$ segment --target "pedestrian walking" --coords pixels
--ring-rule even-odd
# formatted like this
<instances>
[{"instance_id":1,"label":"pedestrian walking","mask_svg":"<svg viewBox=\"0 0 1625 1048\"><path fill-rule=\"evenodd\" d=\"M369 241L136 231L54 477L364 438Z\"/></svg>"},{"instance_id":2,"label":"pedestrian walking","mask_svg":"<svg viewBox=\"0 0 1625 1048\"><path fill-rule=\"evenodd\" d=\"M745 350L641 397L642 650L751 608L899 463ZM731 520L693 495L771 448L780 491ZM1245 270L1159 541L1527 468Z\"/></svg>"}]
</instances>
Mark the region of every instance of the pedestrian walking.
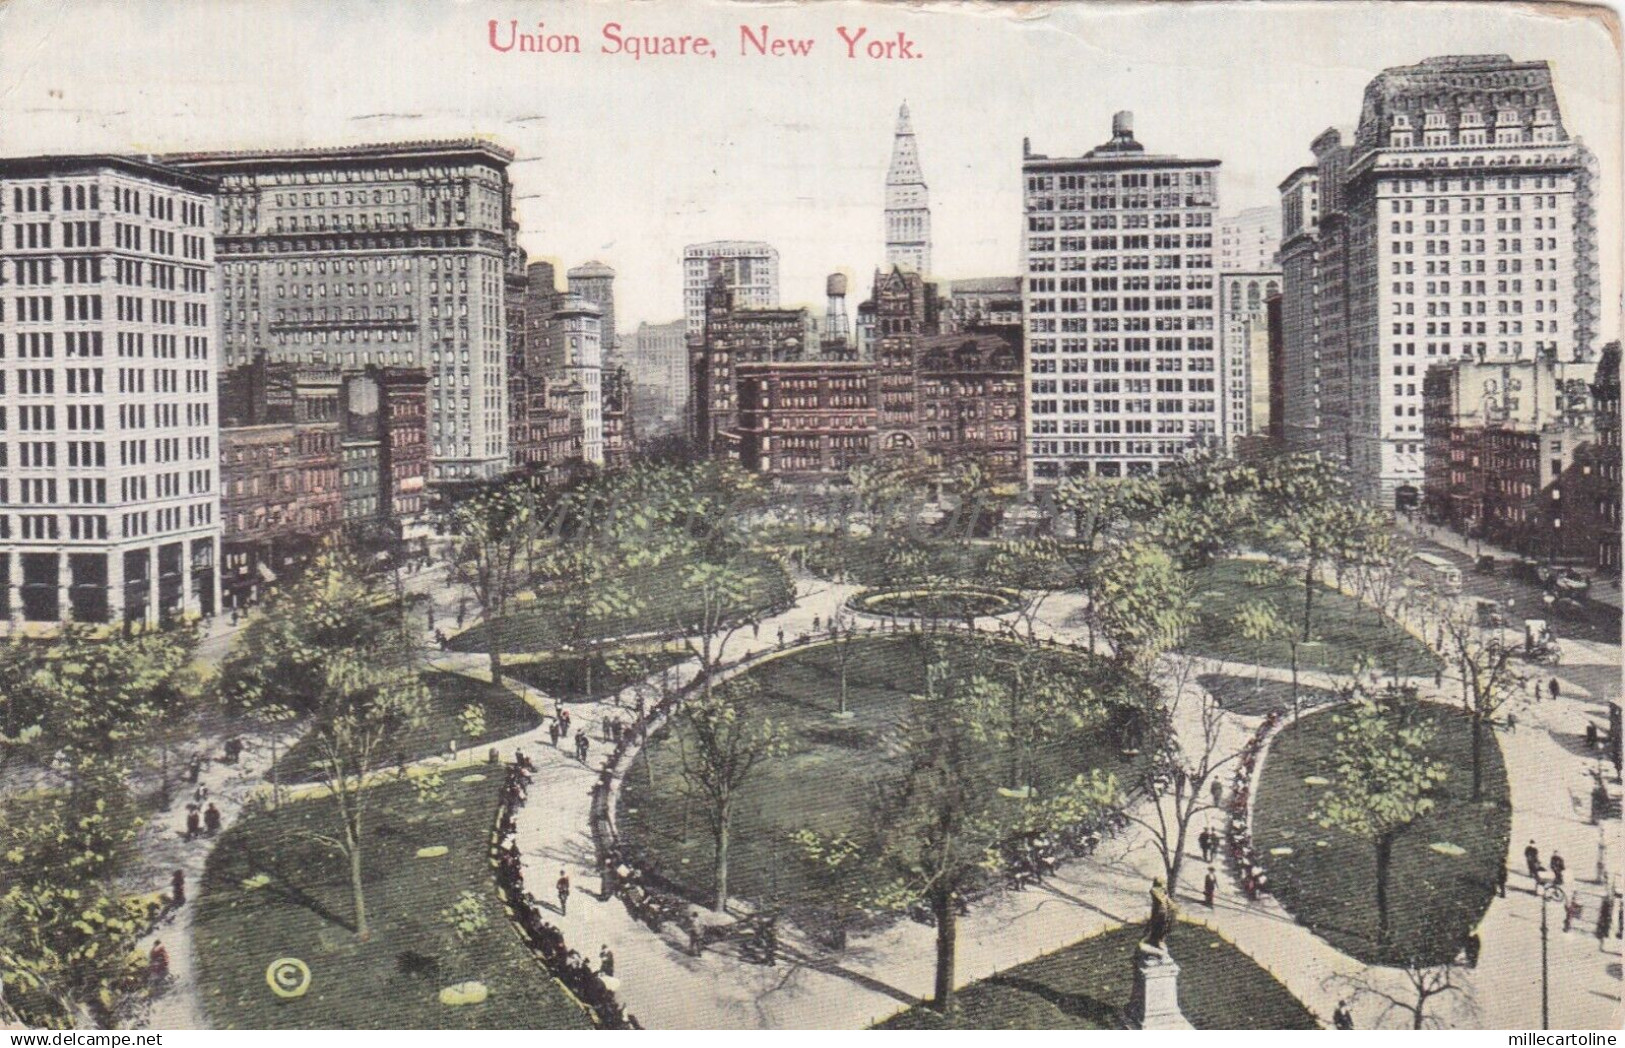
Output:
<instances>
[{"instance_id":1,"label":"pedestrian walking","mask_svg":"<svg viewBox=\"0 0 1625 1048\"><path fill-rule=\"evenodd\" d=\"M1557 678L1554 676L1550 678L1548 688L1551 699L1555 701L1559 699L1560 695L1560 684Z\"/></svg>"},{"instance_id":2,"label":"pedestrian walking","mask_svg":"<svg viewBox=\"0 0 1625 1048\"><path fill-rule=\"evenodd\" d=\"M201 831L201 821L197 805L188 803L184 838L187 842L196 839Z\"/></svg>"},{"instance_id":3,"label":"pedestrian walking","mask_svg":"<svg viewBox=\"0 0 1625 1048\"><path fill-rule=\"evenodd\" d=\"M1205 904L1209 909L1213 909L1218 882L1215 869L1210 866L1204 879L1203 894Z\"/></svg>"},{"instance_id":4,"label":"pedestrian walking","mask_svg":"<svg viewBox=\"0 0 1625 1048\"><path fill-rule=\"evenodd\" d=\"M1615 905L1614 897L1610 894L1605 893L1599 906L1599 915L1594 934L1599 943L1599 950L1604 949L1606 941L1609 936L1614 919Z\"/></svg>"},{"instance_id":5,"label":"pedestrian walking","mask_svg":"<svg viewBox=\"0 0 1625 1048\"><path fill-rule=\"evenodd\" d=\"M777 630L777 645L781 650L784 646L784 629L780 626Z\"/></svg>"},{"instance_id":6,"label":"pedestrian walking","mask_svg":"<svg viewBox=\"0 0 1625 1048\"><path fill-rule=\"evenodd\" d=\"M702 951L703 942L700 930L698 910L690 910L686 932L689 939L689 951L691 956L698 957Z\"/></svg>"},{"instance_id":7,"label":"pedestrian walking","mask_svg":"<svg viewBox=\"0 0 1625 1048\"><path fill-rule=\"evenodd\" d=\"M185 882L185 875L183 870L175 869L171 877L172 895L172 906L177 907L184 905L186 901Z\"/></svg>"},{"instance_id":8,"label":"pedestrian walking","mask_svg":"<svg viewBox=\"0 0 1625 1048\"><path fill-rule=\"evenodd\" d=\"M587 756L589 747L589 742L584 730L578 730L575 736L575 746L576 756L578 760L585 764L587 760Z\"/></svg>"},{"instance_id":9,"label":"pedestrian walking","mask_svg":"<svg viewBox=\"0 0 1625 1048\"><path fill-rule=\"evenodd\" d=\"M760 627L760 621L752 618L751 623L753 640L759 639Z\"/></svg>"},{"instance_id":10,"label":"pedestrian walking","mask_svg":"<svg viewBox=\"0 0 1625 1048\"><path fill-rule=\"evenodd\" d=\"M1354 1030L1352 1015L1345 1000L1339 1000L1333 1014L1333 1024L1335 1030Z\"/></svg>"},{"instance_id":11,"label":"pedestrian walking","mask_svg":"<svg viewBox=\"0 0 1625 1048\"><path fill-rule=\"evenodd\" d=\"M565 870L561 868L558 880L555 882L561 917L567 915L567 904L571 889L570 881Z\"/></svg>"},{"instance_id":12,"label":"pedestrian walking","mask_svg":"<svg viewBox=\"0 0 1625 1048\"><path fill-rule=\"evenodd\" d=\"M159 940L154 940L153 944L149 951L147 971L149 983L155 986L160 985L167 981L169 973L169 958L167 950Z\"/></svg>"},{"instance_id":13,"label":"pedestrian walking","mask_svg":"<svg viewBox=\"0 0 1625 1048\"><path fill-rule=\"evenodd\" d=\"M601 948L599 958L599 969L601 976L614 978L615 966L614 955L605 943Z\"/></svg>"},{"instance_id":14,"label":"pedestrian walking","mask_svg":"<svg viewBox=\"0 0 1625 1048\"><path fill-rule=\"evenodd\" d=\"M1508 870L1504 857L1498 867L1497 888L1499 897L1506 898L1506 889L1508 877Z\"/></svg>"},{"instance_id":15,"label":"pedestrian walking","mask_svg":"<svg viewBox=\"0 0 1625 1048\"><path fill-rule=\"evenodd\" d=\"M815 615L812 622L812 631L815 633L819 631L821 619L819 615Z\"/></svg>"},{"instance_id":16,"label":"pedestrian walking","mask_svg":"<svg viewBox=\"0 0 1625 1048\"><path fill-rule=\"evenodd\" d=\"M552 745L557 748L561 731L559 721L555 719L549 722L548 728L548 732L550 739Z\"/></svg>"},{"instance_id":17,"label":"pedestrian walking","mask_svg":"<svg viewBox=\"0 0 1625 1048\"><path fill-rule=\"evenodd\" d=\"M1563 932L1570 932L1574 921L1579 920L1583 914L1581 902L1575 898L1569 900L1565 906Z\"/></svg>"},{"instance_id":18,"label":"pedestrian walking","mask_svg":"<svg viewBox=\"0 0 1625 1048\"><path fill-rule=\"evenodd\" d=\"M1564 873L1566 869L1566 862L1559 853L1554 850L1549 861L1549 866L1553 876L1553 885L1562 886L1564 882Z\"/></svg>"},{"instance_id":19,"label":"pedestrian walking","mask_svg":"<svg viewBox=\"0 0 1625 1048\"><path fill-rule=\"evenodd\" d=\"M222 819L221 814L215 805L211 802L206 809L203 815L205 830L208 836L213 837L220 831Z\"/></svg>"},{"instance_id":20,"label":"pedestrian walking","mask_svg":"<svg viewBox=\"0 0 1625 1048\"><path fill-rule=\"evenodd\" d=\"M1210 793L1214 807L1221 807L1223 790L1222 784L1216 776L1210 783Z\"/></svg>"},{"instance_id":21,"label":"pedestrian walking","mask_svg":"<svg viewBox=\"0 0 1625 1048\"><path fill-rule=\"evenodd\" d=\"M1541 884L1541 873L1543 868L1540 861L1539 852L1532 838L1524 850L1524 855L1528 872L1537 887Z\"/></svg>"},{"instance_id":22,"label":"pedestrian walking","mask_svg":"<svg viewBox=\"0 0 1625 1048\"><path fill-rule=\"evenodd\" d=\"M1480 956L1482 943L1479 935L1476 931L1469 933L1464 944L1464 957L1467 968L1476 968Z\"/></svg>"}]
</instances>

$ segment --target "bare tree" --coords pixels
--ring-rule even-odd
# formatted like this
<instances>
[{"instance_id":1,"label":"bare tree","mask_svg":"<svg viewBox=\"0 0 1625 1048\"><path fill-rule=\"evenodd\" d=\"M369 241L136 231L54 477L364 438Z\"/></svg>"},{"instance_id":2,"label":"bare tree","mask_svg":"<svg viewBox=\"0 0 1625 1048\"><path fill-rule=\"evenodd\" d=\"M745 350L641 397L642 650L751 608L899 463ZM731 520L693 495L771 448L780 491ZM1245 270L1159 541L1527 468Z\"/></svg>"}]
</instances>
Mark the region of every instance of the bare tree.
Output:
<instances>
[{"instance_id":1,"label":"bare tree","mask_svg":"<svg viewBox=\"0 0 1625 1048\"><path fill-rule=\"evenodd\" d=\"M1202 659L1182 651L1165 656L1163 690L1170 698L1160 714L1165 718L1163 743L1146 778L1147 803L1140 811L1128 813L1128 818L1148 832L1162 862L1170 892L1176 892L1191 828L1219 806L1213 801L1209 785L1236 756L1235 752L1225 753L1222 746L1224 711L1216 699L1193 681Z\"/></svg>"},{"instance_id":2,"label":"bare tree","mask_svg":"<svg viewBox=\"0 0 1625 1048\"><path fill-rule=\"evenodd\" d=\"M1334 976L1327 984L1346 987L1351 1001L1370 999L1383 1005L1376 1021L1380 1024L1395 1012L1407 1018L1411 1029L1415 1031L1446 1028L1450 1025L1436 1012L1445 997L1459 998L1459 1007L1470 1015L1477 1015L1477 1007L1463 982L1464 967L1455 961L1431 967L1412 960L1396 970L1403 977L1403 986L1394 985L1395 979L1383 976L1397 969L1366 969L1354 976Z\"/></svg>"}]
</instances>

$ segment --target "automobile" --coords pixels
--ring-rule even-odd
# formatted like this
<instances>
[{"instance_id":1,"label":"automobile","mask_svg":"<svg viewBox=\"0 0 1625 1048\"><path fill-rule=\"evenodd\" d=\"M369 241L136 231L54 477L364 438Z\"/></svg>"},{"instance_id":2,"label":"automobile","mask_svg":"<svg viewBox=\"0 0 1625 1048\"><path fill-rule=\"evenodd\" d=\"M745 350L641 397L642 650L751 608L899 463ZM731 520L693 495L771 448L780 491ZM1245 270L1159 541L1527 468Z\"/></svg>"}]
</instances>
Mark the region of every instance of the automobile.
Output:
<instances>
[{"instance_id":1,"label":"automobile","mask_svg":"<svg viewBox=\"0 0 1625 1048\"><path fill-rule=\"evenodd\" d=\"M1494 556L1490 555L1481 555L1476 558L1474 565L1474 571L1479 574L1494 574L1496 567L1496 560Z\"/></svg>"}]
</instances>

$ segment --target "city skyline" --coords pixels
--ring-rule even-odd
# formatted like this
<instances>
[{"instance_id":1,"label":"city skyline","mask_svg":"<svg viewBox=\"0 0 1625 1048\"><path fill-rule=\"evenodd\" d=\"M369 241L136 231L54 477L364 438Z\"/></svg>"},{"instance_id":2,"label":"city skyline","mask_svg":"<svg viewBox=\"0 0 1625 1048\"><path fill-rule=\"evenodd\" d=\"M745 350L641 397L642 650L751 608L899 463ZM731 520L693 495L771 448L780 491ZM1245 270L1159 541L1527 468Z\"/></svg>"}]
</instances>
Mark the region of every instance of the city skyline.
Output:
<instances>
[{"instance_id":1,"label":"city skyline","mask_svg":"<svg viewBox=\"0 0 1625 1048\"><path fill-rule=\"evenodd\" d=\"M722 51L716 63L683 66L587 53L565 57L498 53L486 41L486 19L536 14L537 8L415 8L412 19L386 19L376 10L339 4L313 12L265 3L255 18L188 5L81 5L68 17L24 0L1 11L0 151L13 155L315 146L482 135L512 150L521 242L535 259L600 260L614 268L621 332L681 315L681 251L686 244L722 239L766 240L782 254L784 305L818 305L827 273L845 269L862 288L885 256L880 219L897 106L905 100L930 166L937 279L1007 275L1019 272L1021 137L1056 155L1090 149L1112 111L1133 109L1141 136L1169 153L1220 158L1219 212L1274 205L1279 181L1311 158L1305 144L1326 127L1352 128L1362 88L1377 72L1434 54L1496 53L1551 62L1567 125L1597 153L1602 176L1602 338L1618 337L1620 276L1618 62L1605 37L1561 20L1481 8L1472 20L1450 19L1450 4L1406 12L1404 43L1392 42L1398 15L1327 4L1325 20L1290 4L1219 10L1040 7L1029 16L989 15L984 33L952 33L934 9L900 10L846 3L759 12L542 7L549 29L577 32L592 53L600 24L619 18L640 32L710 32ZM928 52L920 62L853 64L830 49L836 26L858 21L905 30ZM774 65L735 53L737 25L766 21L784 35L805 35L827 50ZM1023 78L968 121L953 89L996 67ZM306 37L320 35L333 47L327 70L270 63ZM355 74L383 63L402 67L437 62L446 75L419 79ZM674 99L676 109L647 110L631 103L652 90ZM190 70L189 77L141 78L138 63ZM136 35L149 42L137 56L121 56L109 46ZM676 111L696 134L665 135ZM263 113L267 82L283 106ZM609 125L594 115L612 111L634 115ZM1229 54L1234 62L1197 62L1208 53ZM1005 60L1018 49L1032 57L1013 66ZM173 22L184 34L153 32Z\"/></svg>"}]
</instances>

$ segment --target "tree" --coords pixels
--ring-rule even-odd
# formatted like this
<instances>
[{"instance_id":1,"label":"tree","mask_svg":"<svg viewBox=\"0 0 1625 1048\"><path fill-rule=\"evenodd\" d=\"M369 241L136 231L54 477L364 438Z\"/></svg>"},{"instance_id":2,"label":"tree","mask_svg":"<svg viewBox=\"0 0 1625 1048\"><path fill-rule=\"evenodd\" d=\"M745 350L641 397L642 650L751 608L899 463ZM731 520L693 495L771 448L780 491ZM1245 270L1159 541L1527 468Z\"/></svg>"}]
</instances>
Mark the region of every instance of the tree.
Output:
<instances>
[{"instance_id":1,"label":"tree","mask_svg":"<svg viewBox=\"0 0 1625 1048\"><path fill-rule=\"evenodd\" d=\"M451 580L466 589L478 608L480 620L486 628L490 671L494 683L501 684L504 627L510 603L528 582L532 556L539 540L539 511L534 493L519 484L489 489L457 503L445 516L445 525L452 537L448 570Z\"/></svg>"},{"instance_id":2,"label":"tree","mask_svg":"<svg viewBox=\"0 0 1625 1048\"><path fill-rule=\"evenodd\" d=\"M1485 639L1472 613L1457 602L1447 600L1439 609L1439 635L1443 641L1448 659L1455 664L1461 676L1463 705L1471 721L1472 743L1472 799L1479 802L1483 795L1483 752L1487 734L1497 715L1507 702L1526 687L1529 679L1514 656L1514 650L1493 639Z\"/></svg>"},{"instance_id":3,"label":"tree","mask_svg":"<svg viewBox=\"0 0 1625 1048\"><path fill-rule=\"evenodd\" d=\"M0 968L8 988L27 992L8 994L8 1002L30 1026L56 1027L90 1025L111 1029L132 1003L144 983L144 966L135 948L146 927L146 917L139 906L123 899L98 882L67 884L36 876L12 882L0 896ZM34 857L14 847L6 856L9 867L27 867ZM43 1002L44 1007L29 1008L33 1002Z\"/></svg>"},{"instance_id":4,"label":"tree","mask_svg":"<svg viewBox=\"0 0 1625 1048\"><path fill-rule=\"evenodd\" d=\"M355 932L364 939L369 935L362 861L369 774L387 761L389 743L421 719L426 695L419 679L418 650L391 591L342 550L330 549L319 556L297 582L271 597L228 656L222 668L221 685L224 700L241 710L276 724L291 710L310 721L316 769L332 800L337 828L332 834L311 834L346 859L351 885Z\"/></svg>"},{"instance_id":5,"label":"tree","mask_svg":"<svg viewBox=\"0 0 1625 1048\"><path fill-rule=\"evenodd\" d=\"M1147 519L1159 543L1189 569L1202 568L1246 539L1258 517L1260 478L1256 468L1218 450L1202 449L1164 469L1144 503L1132 509Z\"/></svg>"},{"instance_id":6,"label":"tree","mask_svg":"<svg viewBox=\"0 0 1625 1048\"><path fill-rule=\"evenodd\" d=\"M1003 787L1013 795L1028 796L1034 791L1032 757L1040 744L1105 722L1106 706L1095 679L1034 642L1011 639L972 646L976 669L965 686L967 698L977 709L976 730L988 753L1002 753L1006 770Z\"/></svg>"},{"instance_id":7,"label":"tree","mask_svg":"<svg viewBox=\"0 0 1625 1048\"><path fill-rule=\"evenodd\" d=\"M846 718L852 715L848 709L849 687L849 672L858 639L856 616L842 603L832 612L829 619L829 636L836 659L839 682L837 717Z\"/></svg>"},{"instance_id":8,"label":"tree","mask_svg":"<svg viewBox=\"0 0 1625 1048\"><path fill-rule=\"evenodd\" d=\"M690 796L702 803L713 840L714 872L714 911L723 912L728 898L728 866L732 821L739 793L764 763L788 752L788 741L781 727L755 711L755 685L740 678L706 690L686 701L679 711L677 730L682 777Z\"/></svg>"},{"instance_id":9,"label":"tree","mask_svg":"<svg viewBox=\"0 0 1625 1048\"><path fill-rule=\"evenodd\" d=\"M723 664L728 643L746 621L739 612L748 605L751 579L731 561L715 562L700 560L688 564L682 576L684 589L697 599L698 621L674 623L675 628L682 633L685 644L700 663L701 687L709 698L714 678Z\"/></svg>"},{"instance_id":10,"label":"tree","mask_svg":"<svg viewBox=\"0 0 1625 1048\"><path fill-rule=\"evenodd\" d=\"M1163 692L1170 698L1159 712L1163 720L1159 740L1147 778L1149 806L1128 814L1129 819L1149 832L1164 867L1170 893L1177 893L1189 832L1199 819L1220 807L1212 802L1208 786L1237 755L1235 750L1225 753L1222 745L1223 711L1217 700L1203 688L1190 686L1199 658L1186 654L1172 656Z\"/></svg>"},{"instance_id":11,"label":"tree","mask_svg":"<svg viewBox=\"0 0 1625 1048\"><path fill-rule=\"evenodd\" d=\"M1319 572L1331 559L1341 563L1364 556L1363 538L1381 527L1374 508L1356 500L1348 483L1335 465L1316 454L1296 454L1277 457L1264 472L1261 483L1266 517L1264 541L1284 555L1297 561L1304 587L1304 599L1301 635L1305 642L1311 638L1313 603Z\"/></svg>"},{"instance_id":12,"label":"tree","mask_svg":"<svg viewBox=\"0 0 1625 1048\"><path fill-rule=\"evenodd\" d=\"M926 692L916 697L890 741L890 763L903 769L897 780L877 785L877 802L863 854L875 856L883 881L871 904L901 910L921 901L928 903L936 928L936 963L932 1006L943 1013L953 1009L959 908L968 889L1002 867L1000 844L1034 837L1076 824L1116 802L1116 780L1099 772L1065 783L1045 797L1012 797L998 791L994 761L987 760L981 725L984 706L978 693L986 684L958 674L948 662L939 660L928 666Z\"/></svg>"},{"instance_id":13,"label":"tree","mask_svg":"<svg viewBox=\"0 0 1625 1048\"><path fill-rule=\"evenodd\" d=\"M1148 668L1160 652L1178 645L1192 619L1190 580L1165 551L1138 540L1112 546L1101 558L1095 573L1095 586L1088 609L1089 619L1111 647L1116 658L1127 665Z\"/></svg>"},{"instance_id":14,"label":"tree","mask_svg":"<svg viewBox=\"0 0 1625 1048\"><path fill-rule=\"evenodd\" d=\"M1430 1028L1443 1028L1446 1024L1435 1012L1436 1005L1446 997L1458 996L1469 1013L1476 1013L1476 1008L1463 981L1464 968L1454 961L1431 967L1414 960L1406 962L1397 969L1404 981L1404 988L1395 987L1387 969L1367 969L1356 975L1333 979L1349 988L1353 1002L1370 997L1383 1005L1377 1020L1379 1024L1396 1011L1406 1017L1412 1030L1418 1031Z\"/></svg>"},{"instance_id":15,"label":"tree","mask_svg":"<svg viewBox=\"0 0 1625 1048\"><path fill-rule=\"evenodd\" d=\"M1369 841L1374 845L1379 949L1386 948L1390 938L1388 895L1388 879L1393 845L1401 833L1436 806L1430 793L1449 776L1446 767L1428 756L1434 732L1430 725L1420 723L1400 709L1385 708L1357 691L1344 711L1332 714L1338 730L1334 778L1315 809L1314 818L1323 827L1340 830Z\"/></svg>"},{"instance_id":16,"label":"tree","mask_svg":"<svg viewBox=\"0 0 1625 1048\"><path fill-rule=\"evenodd\" d=\"M1018 619L1023 625L1029 639L1036 639L1036 624L1043 605L1056 589L1064 585L1067 567L1060 544L1052 539L1026 539L999 543L985 570L990 582L1013 593Z\"/></svg>"},{"instance_id":17,"label":"tree","mask_svg":"<svg viewBox=\"0 0 1625 1048\"><path fill-rule=\"evenodd\" d=\"M1125 532L1142 510L1156 502L1155 483L1139 478L1110 478L1090 473L1066 478L1054 489L1053 497L1056 508L1070 517L1074 543L1084 551L1094 552L1103 539Z\"/></svg>"},{"instance_id":18,"label":"tree","mask_svg":"<svg viewBox=\"0 0 1625 1048\"><path fill-rule=\"evenodd\" d=\"M346 861L352 897L354 932L363 942L370 938L363 864L365 821L371 797L367 775L383 762L387 744L402 731L421 721L426 694L407 646L393 650L343 650L330 653L324 664L325 680L318 697L313 730L320 781L333 801L339 826L337 833L310 835L340 853Z\"/></svg>"}]
</instances>

